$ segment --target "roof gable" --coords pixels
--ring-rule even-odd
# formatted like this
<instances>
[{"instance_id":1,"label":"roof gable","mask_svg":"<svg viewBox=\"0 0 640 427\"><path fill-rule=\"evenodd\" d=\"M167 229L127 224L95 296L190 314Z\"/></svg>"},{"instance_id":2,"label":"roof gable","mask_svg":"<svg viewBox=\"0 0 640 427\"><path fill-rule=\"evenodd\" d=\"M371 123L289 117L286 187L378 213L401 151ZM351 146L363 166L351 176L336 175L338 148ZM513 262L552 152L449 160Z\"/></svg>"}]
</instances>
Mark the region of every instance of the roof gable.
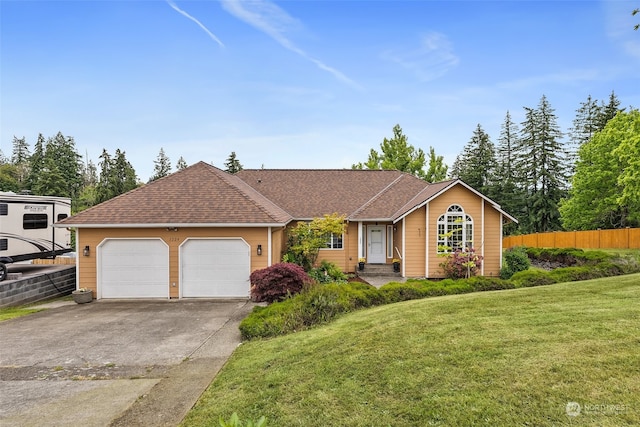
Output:
<instances>
[{"instance_id":1,"label":"roof gable","mask_svg":"<svg viewBox=\"0 0 640 427\"><path fill-rule=\"evenodd\" d=\"M177 225L181 224L198 225L233 224L285 224L292 219L290 215L238 178L202 161L185 169L145 185L81 212L59 223L68 226L106 225Z\"/></svg>"}]
</instances>

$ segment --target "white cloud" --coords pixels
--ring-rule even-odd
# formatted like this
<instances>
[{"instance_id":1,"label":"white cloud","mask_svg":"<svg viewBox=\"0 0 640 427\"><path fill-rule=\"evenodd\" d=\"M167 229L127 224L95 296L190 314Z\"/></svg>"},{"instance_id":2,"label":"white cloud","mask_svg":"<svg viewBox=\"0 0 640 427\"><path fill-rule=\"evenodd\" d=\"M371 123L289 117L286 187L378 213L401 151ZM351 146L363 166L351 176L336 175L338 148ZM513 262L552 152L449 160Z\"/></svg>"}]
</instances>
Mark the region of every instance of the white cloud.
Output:
<instances>
[{"instance_id":1,"label":"white cloud","mask_svg":"<svg viewBox=\"0 0 640 427\"><path fill-rule=\"evenodd\" d=\"M412 72L421 80L426 81L431 81L443 76L450 70L458 65L459 59L455 54L451 43L446 35L436 32L431 32L421 38L419 47L412 50L392 50L383 52L382 58L395 63Z\"/></svg>"},{"instance_id":2,"label":"white cloud","mask_svg":"<svg viewBox=\"0 0 640 427\"><path fill-rule=\"evenodd\" d=\"M194 22L204 31L216 42L222 47L224 47L224 45L219 38L215 36L212 32L197 19L178 7L173 1L167 0L168 5L173 9L182 15Z\"/></svg>"},{"instance_id":3,"label":"white cloud","mask_svg":"<svg viewBox=\"0 0 640 427\"><path fill-rule=\"evenodd\" d=\"M359 85L338 70L311 56L306 52L297 46L287 37L286 33L301 27L301 23L275 4L267 0L250 0L246 1L236 0L222 0L221 3L224 9L235 17L261 31L269 36L285 48L310 61L323 71L327 71L339 80L357 89L361 89Z\"/></svg>"}]
</instances>

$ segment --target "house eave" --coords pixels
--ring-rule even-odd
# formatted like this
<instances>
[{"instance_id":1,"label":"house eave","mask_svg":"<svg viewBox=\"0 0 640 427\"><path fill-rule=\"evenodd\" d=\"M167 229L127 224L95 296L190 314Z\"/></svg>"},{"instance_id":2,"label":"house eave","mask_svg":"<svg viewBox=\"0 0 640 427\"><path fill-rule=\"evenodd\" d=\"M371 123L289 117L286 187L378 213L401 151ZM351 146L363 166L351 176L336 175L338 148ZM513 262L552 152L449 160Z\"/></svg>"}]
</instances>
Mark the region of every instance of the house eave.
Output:
<instances>
[{"instance_id":1,"label":"house eave","mask_svg":"<svg viewBox=\"0 0 640 427\"><path fill-rule=\"evenodd\" d=\"M62 224L56 223L53 227L64 228L109 228L113 229L120 228L162 228L173 227L196 228L227 228L231 227L246 228L277 227L281 227L286 226L287 223L141 223L128 223L116 224L112 223L106 224L78 224L68 223Z\"/></svg>"}]
</instances>

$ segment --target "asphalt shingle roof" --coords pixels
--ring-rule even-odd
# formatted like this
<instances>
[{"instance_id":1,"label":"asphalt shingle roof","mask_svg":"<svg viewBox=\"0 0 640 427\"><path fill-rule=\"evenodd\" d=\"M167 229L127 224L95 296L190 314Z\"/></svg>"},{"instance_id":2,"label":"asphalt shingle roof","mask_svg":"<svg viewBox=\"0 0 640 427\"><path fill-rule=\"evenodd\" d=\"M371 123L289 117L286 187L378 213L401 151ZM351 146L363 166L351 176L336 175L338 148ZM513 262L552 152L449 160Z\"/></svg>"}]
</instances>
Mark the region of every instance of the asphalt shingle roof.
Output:
<instances>
[{"instance_id":1,"label":"asphalt shingle roof","mask_svg":"<svg viewBox=\"0 0 640 427\"><path fill-rule=\"evenodd\" d=\"M145 185L81 212L60 222L60 224L87 225L115 225L188 224L192 225L231 224L285 224L292 219L286 212L235 176L202 162Z\"/></svg>"},{"instance_id":2,"label":"asphalt shingle roof","mask_svg":"<svg viewBox=\"0 0 640 427\"><path fill-rule=\"evenodd\" d=\"M70 226L120 226L189 225L193 226L242 224L253 225L276 224L283 225L294 219L309 219L332 213L346 215L349 220L396 220L460 180L454 180L431 184L412 175L394 170L319 169L315 170L291 169L261 169L243 170L233 175L200 161L191 167L150 183L63 220L58 224Z\"/></svg>"}]
</instances>

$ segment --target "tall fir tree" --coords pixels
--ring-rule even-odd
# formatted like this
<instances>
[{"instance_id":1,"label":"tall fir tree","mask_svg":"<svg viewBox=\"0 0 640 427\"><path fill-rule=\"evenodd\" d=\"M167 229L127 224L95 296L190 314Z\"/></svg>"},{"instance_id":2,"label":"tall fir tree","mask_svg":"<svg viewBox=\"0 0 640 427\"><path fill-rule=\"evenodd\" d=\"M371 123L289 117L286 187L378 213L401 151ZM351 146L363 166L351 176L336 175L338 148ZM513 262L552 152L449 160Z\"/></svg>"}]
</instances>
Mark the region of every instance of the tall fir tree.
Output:
<instances>
[{"instance_id":1,"label":"tall fir tree","mask_svg":"<svg viewBox=\"0 0 640 427\"><path fill-rule=\"evenodd\" d=\"M112 198L136 188L138 185L137 177L135 171L126 158L125 152L117 149L113 157L104 149L100 159L100 173L96 190L96 203L101 203Z\"/></svg>"},{"instance_id":2,"label":"tall fir tree","mask_svg":"<svg viewBox=\"0 0 640 427\"><path fill-rule=\"evenodd\" d=\"M181 155L176 164L176 168L178 171L186 169L188 166L185 160Z\"/></svg>"},{"instance_id":3,"label":"tall fir tree","mask_svg":"<svg viewBox=\"0 0 640 427\"><path fill-rule=\"evenodd\" d=\"M19 188L24 189L28 186L28 181L30 166L30 158L29 145L26 141L26 137L18 138L14 136L12 145L13 147L11 159L11 163L15 166L16 178L17 184Z\"/></svg>"},{"instance_id":4,"label":"tall fir tree","mask_svg":"<svg viewBox=\"0 0 640 427\"><path fill-rule=\"evenodd\" d=\"M496 162L495 181L488 196L499 203L505 211L517 216L520 213L525 212L525 197L522 191L517 187L517 178L515 172L515 166L516 160L514 148L517 144L517 140L519 132L517 124L512 120L510 112L507 111L504 122L501 126L501 131L496 149ZM503 230L505 234L510 234L517 229L517 224L510 223L505 226Z\"/></svg>"},{"instance_id":5,"label":"tall fir tree","mask_svg":"<svg viewBox=\"0 0 640 427\"><path fill-rule=\"evenodd\" d=\"M550 105L547 98L543 95L537 108L525 108L525 120L521 125L521 136L516 146L516 173L519 185L526 193L527 201L526 210L522 224L524 231L529 232L539 232L552 231L561 229L558 207L561 198L566 194L567 184L567 161L568 153L562 141L563 134L558 126L555 111Z\"/></svg>"},{"instance_id":6,"label":"tall fir tree","mask_svg":"<svg viewBox=\"0 0 640 427\"><path fill-rule=\"evenodd\" d=\"M83 168L81 157L77 152L73 137L64 136L60 131L56 136L49 139L45 151L45 158L53 160L64 181L63 190L60 196L70 197L73 201L77 199L83 185L83 178L82 174Z\"/></svg>"},{"instance_id":7,"label":"tall fir tree","mask_svg":"<svg viewBox=\"0 0 640 427\"><path fill-rule=\"evenodd\" d=\"M41 170L44 169L45 157L46 141L43 135L40 133L37 138L34 148L29 160L29 167L26 185L26 190L32 191L35 184L38 180L39 175Z\"/></svg>"},{"instance_id":8,"label":"tall fir tree","mask_svg":"<svg viewBox=\"0 0 640 427\"><path fill-rule=\"evenodd\" d=\"M225 166L225 171L229 173L234 174L242 170L243 170L243 166L237 158L236 155L235 151L232 151L231 153L224 164Z\"/></svg>"},{"instance_id":9,"label":"tall fir tree","mask_svg":"<svg viewBox=\"0 0 640 427\"><path fill-rule=\"evenodd\" d=\"M171 165L169 157L165 153L163 148L160 148L159 154L154 162L154 173L149 180L149 182L168 176L171 172Z\"/></svg>"},{"instance_id":10,"label":"tall fir tree","mask_svg":"<svg viewBox=\"0 0 640 427\"><path fill-rule=\"evenodd\" d=\"M463 149L463 151L457 160L456 171L457 177L466 183L484 194L488 194L493 181L496 165L495 146L490 140L489 135L485 132L480 124L478 124L470 140Z\"/></svg>"}]
</instances>

